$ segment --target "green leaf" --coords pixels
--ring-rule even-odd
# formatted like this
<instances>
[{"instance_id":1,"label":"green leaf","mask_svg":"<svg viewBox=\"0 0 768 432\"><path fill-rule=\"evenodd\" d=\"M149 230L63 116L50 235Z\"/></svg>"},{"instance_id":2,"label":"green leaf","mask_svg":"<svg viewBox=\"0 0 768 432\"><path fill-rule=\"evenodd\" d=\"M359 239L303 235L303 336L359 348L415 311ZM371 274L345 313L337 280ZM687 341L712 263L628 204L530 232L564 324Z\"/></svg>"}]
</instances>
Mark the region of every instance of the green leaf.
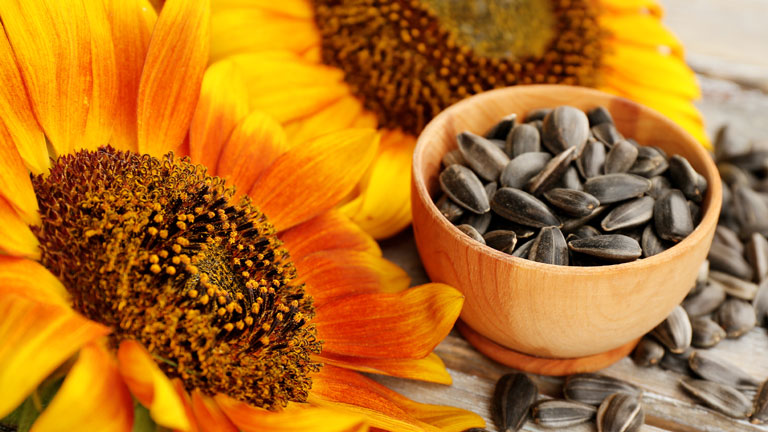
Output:
<instances>
[{"instance_id":1,"label":"green leaf","mask_svg":"<svg viewBox=\"0 0 768 432\"><path fill-rule=\"evenodd\" d=\"M0 425L13 427L19 432L28 432L43 410L49 405L61 386L64 379L61 378L45 382L39 387L18 407L10 414L6 417L0 420Z\"/></svg>"}]
</instances>

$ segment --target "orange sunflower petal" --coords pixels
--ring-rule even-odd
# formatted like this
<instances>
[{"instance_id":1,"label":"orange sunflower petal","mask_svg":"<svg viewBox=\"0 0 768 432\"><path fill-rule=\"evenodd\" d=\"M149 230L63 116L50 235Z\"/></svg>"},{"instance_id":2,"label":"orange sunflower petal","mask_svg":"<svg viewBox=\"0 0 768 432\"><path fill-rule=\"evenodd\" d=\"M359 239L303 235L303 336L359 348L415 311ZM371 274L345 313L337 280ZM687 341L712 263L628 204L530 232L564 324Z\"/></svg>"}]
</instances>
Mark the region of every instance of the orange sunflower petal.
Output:
<instances>
[{"instance_id":1,"label":"orange sunflower petal","mask_svg":"<svg viewBox=\"0 0 768 432\"><path fill-rule=\"evenodd\" d=\"M183 405L187 417L190 423L190 432L201 432L201 429L195 417L191 396L186 390L183 383L180 379L176 378L172 380L173 386Z\"/></svg>"},{"instance_id":2,"label":"orange sunflower petal","mask_svg":"<svg viewBox=\"0 0 768 432\"><path fill-rule=\"evenodd\" d=\"M10 138L2 137L4 141L14 143L27 169L35 174L43 173L49 168L50 162L44 135L34 116L16 61L2 23L0 23L0 75L0 80L3 84L0 88L0 129L4 123Z\"/></svg>"},{"instance_id":3,"label":"orange sunflower petal","mask_svg":"<svg viewBox=\"0 0 768 432\"><path fill-rule=\"evenodd\" d=\"M378 239L389 237L399 232L409 225L411 221L410 183L411 169L411 161L416 140L413 136L407 135L399 131L388 131L382 137L380 151L373 163L367 176L359 184L360 193L355 199L341 207L342 212L372 236Z\"/></svg>"},{"instance_id":4,"label":"orange sunflower petal","mask_svg":"<svg viewBox=\"0 0 768 432\"><path fill-rule=\"evenodd\" d=\"M479 415L459 408L448 406L442 406L419 403L408 399L397 393L394 398L397 402L407 413L420 421L436 427L443 432L461 432L473 428L481 428L485 426L485 422Z\"/></svg>"},{"instance_id":5,"label":"orange sunflower petal","mask_svg":"<svg viewBox=\"0 0 768 432\"><path fill-rule=\"evenodd\" d=\"M364 252L374 256L381 256L381 250L376 242L345 216L336 210L331 210L281 233L280 238L291 255L294 262L299 261L308 255L316 252L332 250L344 250Z\"/></svg>"},{"instance_id":6,"label":"orange sunflower petal","mask_svg":"<svg viewBox=\"0 0 768 432\"><path fill-rule=\"evenodd\" d=\"M249 114L249 107L246 86L238 70L232 62L226 61L220 61L212 65L206 70L203 78L200 96L192 120L189 133L190 156L193 162L202 164L208 168L210 175L216 175L220 152L238 123Z\"/></svg>"},{"instance_id":7,"label":"orange sunflower petal","mask_svg":"<svg viewBox=\"0 0 768 432\"><path fill-rule=\"evenodd\" d=\"M97 344L92 343L82 348L78 358L55 397L36 421L31 432L64 432L78 430L112 432L128 432L132 431L134 409L131 394L122 379L112 356Z\"/></svg>"},{"instance_id":8,"label":"orange sunflower petal","mask_svg":"<svg viewBox=\"0 0 768 432\"><path fill-rule=\"evenodd\" d=\"M116 69L114 48L103 2L64 2L40 0L8 0L0 3L0 15L26 85L36 117L58 154L69 153L78 148L93 148L106 143L111 135L116 98Z\"/></svg>"},{"instance_id":9,"label":"orange sunflower petal","mask_svg":"<svg viewBox=\"0 0 768 432\"><path fill-rule=\"evenodd\" d=\"M363 418L358 415L340 410L312 407L304 405L294 404L279 412L274 412L251 406L223 395L216 395L215 400L221 409L239 429L245 432L302 432L306 431L321 432L344 432L363 423Z\"/></svg>"},{"instance_id":10,"label":"orange sunflower petal","mask_svg":"<svg viewBox=\"0 0 768 432\"><path fill-rule=\"evenodd\" d=\"M195 389L192 393L192 406L198 426L202 432L237 432L238 428L234 425L219 407L217 403L210 397L203 394L199 390Z\"/></svg>"},{"instance_id":11,"label":"orange sunflower petal","mask_svg":"<svg viewBox=\"0 0 768 432\"><path fill-rule=\"evenodd\" d=\"M59 280L37 261L22 258L0 255L0 295L16 294L42 303L50 303L62 306L68 306L69 294Z\"/></svg>"},{"instance_id":12,"label":"orange sunflower petal","mask_svg":"<svg viewBox=\"0 0 768 432\"><path fill-rule=\"evenodd\" d=\"M409 287L410 279L405 271L395 264L379 256L357 251L340 249L340 250L317 252L294 261L297 271L297 283L305 283L307 292L312 296L316 307L321 307L327 303L336 301L344 297L354 296L362 294L391 293L398 293Z\"/></svg>"},{"instance_id":13,"label":"orange sunflower petal","mask_svg":"<svg viewBox=\"0 0 768 432\"><path fill-rule=\"evenodd\" d=\"M111 144L119 150L126 150L137 151L137 98L140 79L152 32L157 19L157 14L148 0L127 1L119 0L104 0L106 5L111 26L116 53L118 85L117 90L117 96L116 117Z\"/></svg>"},{"instance_id":14,"label":"orange sunflower petal","mask_svg":"<svg viewBox=\"0 0 768 432\"><path fill-rule=\"evenodd\" d=\"M335 206L343 197L349 193L370 164L375 154L378 143L378 135L374 130L358 129L351 129L321 136L309 142L295 146L280 157L263 172L250 191L250 195L279 231L290 228L315 216Z\"/></svg>"},{"instance_id":15,"label":"orange sunflower petal","mask_svg":"<svg viewBox=\"0 0 768 432\"><path fill-rule=\"evenodd\" d=\"M210 41L210 6L208 1L167 0L164 4L152 34L139 86L137 112L139 152L159 157L171 150L178 154L185 137L199 97L201 84L207 61Z\"/></svg>"},{"instance_id":16,"label":"orange sunflower petal","mask_svg":"<svg viewBox=\"0 0 768 432\"><path fill-rule=\"evenodd\" d=\"M286 152L289 148L285 133L280 125L268 115L258 111L255 111L248 115L237 125L221 151L217 172L219 176L229 180L241 191L249 191L263 171L268 167L280 156Z\"/></svg>"},{"instance_id":17,"label":"orange sunflower petal","mask_svg":"<svg viewBox=\"0 0 768 432\"><path fill-rule=\"evenodd\" d=\"M351 127L362 111L362 104L358 99L350 95L342 98L326 107L320 111L305 118L301 118L288 123L284 126L290 142L304 142L321 135L328 133L345 129Z\"/></svg>"},{"instance_id":18,"label":"orange sunflower petal","mask_svg":"<svg viewBox=\"0 0 768 432\"><path fill-rule=\"evenodd\" d=\"M0 251L13 256L20 256L34 259L38 259L40 255L38 240L32 232L29 226L23 221L12 207L10 203L0 196Z\"/></svg>"},{"instance_id":19,"label":"orange sunflower petal","mask_svg":"<svg viewBox=\"0 0 768 432\"><path fill-rule=\"evenodd\" d=\"M463 304L463 295L452 287L437 283L429 283L399 293L365 294L340 298L317 306L314 322L318 333L323 341L323 351L340 355L357 356L376 358L421 358L427 356L448 333L458 316Z\"/></svg>"},{"instance_id":20,"label":"orange sunflower petal","mask_svg":"<svg viewBox=\"0 0 768 432\"><path fill-rule=\"evenodd\" d=\"M134 397L143 405L147 407L153 420L159 425L175 429L184 430L190 430L190 423L183 404L173 385L166 375L159 368L145 348L135 341L125 340L120 343L117 356L120 372Z\"/></svg>"},{"instance_id":21,"label":"orange sunflower petal","mask_svg":"<svg viewBox=\"0 0 768 432\"><path fill-rule=\"evenodd\" d=\"M38 225L40 220L36 195L30 179L29 172L17 150L9 130L0 122L0 196L5 197L27 225Z\"/></svg>"},{"instance_id":22,"label":"orange sunflower petal","mask_svg":"<svg viewBox=\"0 0 768 432\"><path fill-rule=\"evenodd\" d=\"M16 295L8 294L0 297L0 342L0 386L3 390L3 396L0 400L0 418L4 417L23 401L41 381L85 344L109 333L106 327L86 319L67 308L38 302Z\"/></svg>"},{"instance_id":23,"label":"orange sunflower petal","mask_svg":"<svg viewBox=\"0 0 768 432\"><path fill-rule=\"evenodd\" d=\"M452 384L452 379L441 359L434 352L422 359L377 359L349 356L334 355L333 353L324 352L318 356L318 360L323 363L358 371L406 378L448 385Z\"/></svg>"}]
</instances>

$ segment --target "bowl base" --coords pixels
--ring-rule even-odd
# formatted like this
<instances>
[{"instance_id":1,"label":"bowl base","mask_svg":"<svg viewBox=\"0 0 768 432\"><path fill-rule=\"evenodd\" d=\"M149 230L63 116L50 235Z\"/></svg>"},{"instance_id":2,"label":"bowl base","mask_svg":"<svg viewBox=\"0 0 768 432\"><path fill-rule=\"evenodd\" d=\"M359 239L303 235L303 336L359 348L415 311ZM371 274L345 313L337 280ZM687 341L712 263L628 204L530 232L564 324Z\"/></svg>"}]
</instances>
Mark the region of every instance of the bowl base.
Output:
<instances>
[{"instance_id":1,"label":"bowl base","mask_svg":"<svg viewBox=\"0 0 768 432\"><path fill-rule=\"evenodd\" d=\"M587 372L592 372L606 367L627 356L634 348L640 339L634 340L627 344L606 352L578 358L550 358L538 357L522 353L502 346L480 334L459 319L456 324L456 328L468 342L484 355L504 365L526 372L544 375L559 376Z\"/></svg>"}]
</instances>

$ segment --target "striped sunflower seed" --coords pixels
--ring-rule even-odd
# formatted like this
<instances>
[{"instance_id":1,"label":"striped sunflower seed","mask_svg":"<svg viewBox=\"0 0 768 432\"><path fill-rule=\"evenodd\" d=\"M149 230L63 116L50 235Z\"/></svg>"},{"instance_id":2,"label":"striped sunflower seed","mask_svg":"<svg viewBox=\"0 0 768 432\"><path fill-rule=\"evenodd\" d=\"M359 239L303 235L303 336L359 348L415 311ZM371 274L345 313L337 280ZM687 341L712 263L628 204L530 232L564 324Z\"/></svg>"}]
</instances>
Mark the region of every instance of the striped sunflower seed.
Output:
<instances>
[{"instance_id":1,"label":"striped sunflower seed","mask_svg":"<svg viewBox=\"0 0 768 432\"><path fill-rule=\"evenodd\" d=\"M569 233L573 231L595 219L604 213L609 207L605 205L601 205L594 210L591 214L582 217L570 219L564 219L562 229L564 233Z\"/></svg>"},{"instance_id":2,"label":"striped sunflower seed","mask_svg":"<svg viewBox=\"0 0 768 432\"><path fill-rule=\"evenodd\" d=\"M662 369L672 371L684 375L692 375L693 373L689 366L688 359L693 350L689 349L680 354L675 354L670 352L666 352L663 358L660 360L659 365Z\"/></svg>"},{"instance_id":3,"label":"striped sunflower seed","mask_svg":"<svg viewBox=\"0 0 768 432\"><path fill-rule=\"evenodd\" d=\"M687 198L699 204L703 199L707 189L707 180L693 168L687 159L679 155L673 155L669 161L669 169L672 182L678 189L680 189Z\"/></svg>"},{"instance_id":4,"label":"striped sunflower seed","mask_svg":"<svg viewBox=\"0 0 768 432\"><path fill-rule=\"evenodd\" d=\"M635 175L623 173L613 173L590 178L584 183L584 190L597 198L601 204L605 204L617 202L632 198L638 197L649 190L651 186L650 180Z\"/></svg>"},{"instance_id":5,"label":"striped sunflower seed","mask_svg":"<svg viewBox=\"0 0 768 432\"><path fill-rule=\"evenodd\" d=\"M539 234L534 240L527 258L533 261L549 264L567 266L569 257L568 250L565 239L559 228L555 227L543 227Z\"/></svg>"},{"instance_id":6,"label":"striped sunflower seed","mask_svg":"<svg viewBox=\"0 0 768 432\"><path fill-rule=\"evenodd\" d=\"M683 301L681 305L691 317L696 317L710 314L719 308L726 298L726 293L721 283L709 281L702 286L702 288L688 295Z\"/></svg>"},{"instance_id":7,"label":"striped sunflower seed","mask_svg":"<svg viewBox=\"0 0 768 432\"><path fill-rule=\"evenodd\" d=\"M481 244L485 244L485 241L483 237L472 225L466 224L457 225L457 227L460 231L468 236L474 240L481 243Z\"/></svg>"},{"instance_id":8,"label":"striped sunflower seed","mask_svg":"<svg viewBox=\"0 0 768 432\"><path fill-rule=\"evenodd\" d=\"M486 245L505 253L510 254L513 252L517 243L517 236L515 232L510 230L496 230L488 232L483 236L485 240Z\"/></svg>"},{"instance_id":9,"label":"striped sunflower seed","mask_svg":"<svg viewBox=\"0 0 768 432\"><path fill-rule=\"evenodd\" d=\"M608 213L602 221L601 226L604 231L608 232L626 228L633 227L645 224L653 218L655 200L648 196L643 196L632 200L618 206Z\"/></svg>"},{"instance_id":10,"label":"striped sunflower seed","mask_svg":"<svg viewBox=\"0 0 768 432\"><path fill-rule=\"evenodd\" d=\"M512 373L502 376L499 380L496 385L493 397L493 409L494 419L500 431L507 432L519 430L528 418L530 408L536 400L538 395L538 389L536 385L526 374L520 373Z\"/></svg>"},{"instance_id":11,"label":"striped sunflower seed","mask_svg":"<svg viewBox=\"0 0 768 432\"><path fill-rule=\"evenodd\" d=\"M482 214L490 211L490 205L483 185L472 170L462 165L451 165L439 174L439 181L441 188L445 194L449 196L453 201L466 209L478 214Z\"/></svg>"},{"instance_id":12,"label":"striped sunflower seed","mask_svg":"<svg viewBox=\"0 0 768 432\"><path fill-rule=\"evenodd\" d=\"M655 340L647 336L644 336L635 348L633 352L632 357L636 365L645 367L658 364L664 356L665 352L664 347Z\"/></svg>"},{"instance_id":13,"label":"striped sunflower seed","mask_svg":"<svg viewBox=\"0 0 768 432\"><path fill-rule=\"evenodd\" d=\"M716 345L727 336L725 330L721 327L709 317L704 316L691 319L692 331L692 346L699 348L710 348Z\"/></svg>"},{"instance_id":14,"label":"striped sunflower seed","mask_svg":"<svg viewBox=\"0 0 768 432\"><path fill-rule=\"evenodd\" d=\"M635 395L642 395L642 390L636 386L625 381L605 375L594 373L582 373L568 376L565 381L563 388L563 395L567 400L579 402L591 405L599 405L610 395L616 393L625 393Z\"/></svg>"},{"instance_id":15,"label":"striped sunflower seed","mask_svg":"<svg viewBox=\"0 0 768 432\"><path fill-rule=\"evenodd\" d=\"M719 283L723 286L725 293L733 297L745 300L753 300L758 290L758 285L719 271L711 270L709 273L709 278Z\"/></svg>"},{"instance_id":16,"label":"striped sunflower seed","mask_svg":"<svg viewBox=\"0 0 768 432\"><path fill-rule=\"evenodd\" d=\"M605 146L602 142L595 140L589 140L585 145L581 155L576 161L576 166L583 178L589 178L596 177L603 174L603 172L606 156L606 150Z\"/></svg>"},{"instance_id":17,"label":"striped sunflower seed","mask_svg":"<svg viewBox=\"0 0 768 432\"><path fill-rule=\"evenodd\" d=\"M464 213L464 209L460 206L449 199L447 195L443 195L436 203L437 208L440 212L449 222L454 223L460 219Z\"/></svg>"},{"instance_id":18,"label":"striped sunflower seed","mask_svg":"<svg viewBox=\"0 0 768 432\"><path fill-rule=\"evenodd\" d=\"M726 332L728 338L738 338L756 326L756 314L751 304L743 300L734 298L731 298L722 303L715 313L715 319Z\"/></svg>"},{"instance_id":19,"label":"striped sunflower seed","mask_svg":"<svg viewBox=\"0 0 768 432\"><path fill-rule=\"evenodd\" d=\"M577 147L576 155L580 153L590 134L588 118L584 112L577 108L569 106L558 106L543 119L542 132L542 143L554 154L558 154L570 147Z\"/></svg>"},{"instance_id":20,"label":"striped sunflower seed","mask_svg":"<svg viewBox=\"0 0 768 432\"><path fill-rule=\"evenodd\" d=\"M540 121L544 119L549 113L554 110L551 108L540 108L534 109L529 111L526 115L524 119L525 123Z\"/></svg>"},{"instance_id":21,"label":"striped sunflower seed","mask_svg":"<svg viewBox=\"0 0 768 432\"><path fill-rule=\"evenodd\" d=\"M462 165L466 165L466 161L461 153L461 150L456 149L446 153L441 160L444 167L448 167L454 164Z\"/></svg>"},{"instance_id":22,"label":"striped sunflower seed","mask_svg":"<svg viewBox=\"0 0 768 432\"><path fill-rule=\"evenodd\" d=\"M572 240L568 245L572 251L588 255L615 262L625 262L632 261L638 258L642 255L642 250L637 241L632 238L625 235L617 234L610 234Z\"/></svg>"},{"instance_id":23,"label":"striped sunflower seed","mask_svg":"<svg viewBox=\"0 0 768 432\"><path fill-rule=\"evenodd\" d=\"M514 127L516 122L517 116L515 112L504 117L497 123L493 126L485 133L484 137L490 140L490 139L505 140L510 132Z\"/></svg>"},{"instance_id":24,"label":"striped sunflower seed","mask_svg":"<svg viewBox=\"0 0 768 432\"><path fill-rule=\"evenodd\" d=\"M544 197L554 206L560 209L571 216L578 217L582 217L590 215L600 204L597 198L586 192L578 190L561 188L554 188L544 193Z\"/></svg>"},{"instance_id":25,"label":"striped sunflower seed","mask_svg":"<svg viewBox=\"0 0 768 432\"><path fill-rule=\"evenodd\" d=\"M543 400L536 404L532 409L532 417L535 423L543 427L560 429L569 427L584 423L591 420L595 415L597 410L594 406L571 401L561 400Z\"/></svg>"},{"instance_id":26,"label":"striped sunflower seed","mask_svg":"<svg viewBox=\"0 0 768 432\"><path fill-rule=\"evenodd\" d=\"M604 167L605 174L618 173L623 173L628 171L634 164L638 156L638 148L625 140L620 140L614 144L606 156Z\"/></svg>"},{"instance_id":27,"label":"striped sunflower seed","mask_svg":"<svg viewBox=\"0 0 768 432\"><path fill-rule=\"evenodd\" d=\"M671 184L667 178L662 176L654 176L650 178L651 183L651 187L647 194L655 199L659 199L667 190L671 189Z\"/></svg>"},{"instance_id":28,"label":"striped sunflower seed","mask_svg":"<svg viewBox=\"0 0 768 432\"><path fill-rule=\"evenodd\" d=\"M489 201L489 203L498 188L498 183L494 181L489 183L484 186L485 191Z\"/></svg>"},{"instance_id":29,"label":"striped sunflower seed","mask_svg":"<svg viewBox=\"0 0 768 432\"><path fill-rule=\"evenodd\" d=\"M654 337L665 346L673 353L681 354L691 345L692 337L692 329L690 320L688 315L683 307L678 305L672 311L666 319L652 330L649 334Z\"/></svg>"},{"instance_id":30,"label":"striped sunflower seed","mask_svg":"<svg viewBox=\"0 0 768 432\"><path fill-rule=\"evenodd\" d=\"M678 242L685 238L693 231L694 227L689 208L682 192L676 189L671 189L665 193L662 197L656 200L654 208L654 221L657 235L662 239L674 242Z\"/></svg>"},{"instance_id":31,"label":"striped sunflower seed","mask_svg":"<svg viewBox=\"0 0 768 432\"><path fill-rule=\"evenodd\" d=\"M613 123L602 123L592 127L591 130L593 136L608 146L611 147L623 139L623 137L618 131Z\"/></svg>"},{"instance_id":32,"label":"striped sunflower seed","mask_svg":"<svg viewBox=\"0 0 768 432\"><path fill-rule=\"evenodd\" d=\"M512 256L523 258L527 258L529 254L531 248L535 239L531 239L522 244L513 251Z\"/></svg>"},{"instance_id":33,"label":"striped sunflower seed","mask_svg":"<svg viewBox=\"0 0 768 432\"><path fill-rule=\"evenodd\" d=\"M745 260L739 251L719 242L713 242L710 248L707 258L710 263L710 268L715 271L723 272L744 280L752 280L754 273L753 267Z\"/></svg>"},{"instance_id":34,"label":"striped sunflower seed","mask_svg":"<svg viewBox=\"0 0 768 432\"><path fill-rule=\"evenodd\" d=\"M669 165L666 157L655 147L643 146L638 148L638 155L636 160L628 172L648 178L659 176L667 170Z\"/></svg>"},{"instance_id":35,"label":"striped sunflower seed","mask_svg":"<svg viewBox=\"0 0 768 432\"><path fill-rule=\"evenodd\" d=\"M641 239L641 246L644 257L649 257L662 252L670 247L657 236L652 225L648 224L643 231Z\"/></svg>"},{"instance_id":36,"label":"striped sunflower seed","mask_svg":"<svg viewBox=\"0 0 768 432\"><path fill-rule=\"evenodd\" d=\"M701 377L707 380L727 385L740 390L756 390L760 384L760 382L737 366L724 360L720 359L705 351L694 351L689 358L689 365L694 372Z\"/></svg>"},{"instance_id":37,"label":"striped sunflower seed","mask_svg":"<svg viewBox=\"0 0 768 432\"><path fill-rule=\"evenodd\" d=\"M736 232L727 227L723 225L717 225L713 239L713 243L719 243L730 248L735 251L739 254L743 254L745 249L744 245Z\"/></svg>"},{"instance_id":38,"label":"striped sunflower seed","mask_svg":"<svg viewBox=\"0 0 768 432\"><path fill-rule=\"evenodd\" d=\"M515 126L508 135L506 141L506 152L510 157L514 158L524 153L535 152L539 152L541 151L539 130L537 128L529 124L521 124Z\"/></svg>"},{"instance_id":39,"label":"striped sunflower seed","mask_svg":"<svg viewBox=\"0 0 768 432\"><path fill-rule=\"evenodd\" d=\"M482 137L467 131L459 134L457 138L458 143L458 147L467 163L479 176L488 181L494 181L498 179L503 169L509 162L509 158L497 145Z\"/></svg>"},{"instance_id":40,"label":"striped sunflower seed","mask_svg":"<svg viewBox=\"0 0 768 432\"><path fill-rule=\"evenodd\" d=\"M587 115L589 122L590 126L595 126L602 123L614 123L613 119L609 111L605 107L599 106L587 111Z\"/></svg>"},{"instance_id":41,"label":"striped sunflower seed","mask_svg":"<svg viewBox=\"0 0 768 432\"><path fill-rule=\"evenodd\" d=\"M504 187L497 190L491 202L491 207L495 213L513 222L532 227L561 226L561 224L559 220L545 204L532 195L518 189Z\"/></svg>"},{"instance_id":42,"label":"striped sunflower seed","mask_svg":"<svg viewBox=\"0 0 768 432\"><path fill-rule=\"evenodd\" d=\"M571 166L565 171L559 182L556 183L556 187L577 190L583 190L583 185L580 180L578 171L575 167Z\"/></svg>"},{"instance_id":43,"label":"striped sunflower seed","mask_svg":"<svg viewBox=\"0 0 768 432\"><path fill-rule=\"evenodd\" d=\"M681 386L692 395L708 406L725 415L735 418L747 418L752 414L753 410L751 402L741 393L737 390L729 386L720 383L703 380L688 378L684 378L680 380Z\"/></svg>"},{"instance_id":44,"label":"striped sunflower seed","mask_svg":"<svg viewBox=\"0 0 768 432\"><path fill-rule=\"evenodd\" d=\"M532 194L537 196L550 188L561 179L576 156L577 147L569 147L552 158L539 173L532 177L526 185L526 190Z\"/></svg>"},{"instance_id":45,"label":"striped sunflower seed","mask_svg":"<svg viewBox=\"0 0 768 432\"><path fill-rule=\"evenodd\" d=\"M598 410L597 415L597 426L598 432L637 432L644 423L644 413L639 395L621 393L617 393L611 395L603 401Z\"/></svg>"},{"instance_id":46,"label":"striped sunflower seed","mask_svg":"<svg viewBox=\"0 0 768 432\"><path fill-rule=\"evenodd\" d=\"M551 154L544 152L531 152L524 153L516 157L509 162L502 172L500 178L500 184L504 187L513 187L521 190L533 177L543 169L552 158Z\"/></svg>"},{"instance_id":47,"label":"striped sunflower seed","mask_svg":"<svg viewBox=\"0 0 768 432\"><path fill-rule=\"evenodd\" d=\"M752 233L746 246L746 253L747 259L754 271L754 279L759 282L762 281L768 277L768 241L761 233Z\"/></svg>"}]
</instances>

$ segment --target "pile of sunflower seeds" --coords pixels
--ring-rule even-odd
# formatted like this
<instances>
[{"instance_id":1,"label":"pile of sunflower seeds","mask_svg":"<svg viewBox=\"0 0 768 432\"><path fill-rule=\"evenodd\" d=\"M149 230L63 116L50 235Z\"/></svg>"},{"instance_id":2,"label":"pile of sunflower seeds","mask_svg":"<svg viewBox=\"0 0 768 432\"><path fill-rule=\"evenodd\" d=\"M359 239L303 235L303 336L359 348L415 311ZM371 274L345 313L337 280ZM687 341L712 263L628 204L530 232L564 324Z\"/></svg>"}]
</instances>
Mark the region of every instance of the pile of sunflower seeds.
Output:
<instances>
[{"instance_id":1,"label":"pile of sunflower seeds","mask_svg":"<svg viewBox=\"0 0 768 432\"><path fill-rule=\"evenodd\" d=\"M714 148L716 161L723 183L723 206L707 261L701 267L696 282L682 303L658 326L642 339L633 353L634 362L642 367L655 365L687 375L680 383L688 392L711 408L735 418L749 418L754 423L768 422L768 388L736 366L718 359L705 351L726 338L739 338L757 325L768 326L768 209L768 149L755 149L732 136L726 126L718 132Z\"/></svg>"},{"instance_id":2,"label":"pile of sunflower seeds","mask_svg":"<svg viewBox=\"0 0 768 432\"><path fill-rule=\"evenodd\" d=\"M640 145L631 139L625 139L618 131L609 112L603 106L585 112L570 106L561 106L553 109L540 109L528 113L523 123L517 124L516 113L505 117L482 137L469 132L462 132L457 137L458 149L449 152L441 159L444 167L438 178L443 194L435 201L439 211L465 234L479 242L511 255L549 264L586 266L620 263L654 255L670 247L691 233L700 220L701 204L707 188L706 179L695 170L686 159L678 155L669 157L660 148Z\"/></svg>"}]
</instances>

